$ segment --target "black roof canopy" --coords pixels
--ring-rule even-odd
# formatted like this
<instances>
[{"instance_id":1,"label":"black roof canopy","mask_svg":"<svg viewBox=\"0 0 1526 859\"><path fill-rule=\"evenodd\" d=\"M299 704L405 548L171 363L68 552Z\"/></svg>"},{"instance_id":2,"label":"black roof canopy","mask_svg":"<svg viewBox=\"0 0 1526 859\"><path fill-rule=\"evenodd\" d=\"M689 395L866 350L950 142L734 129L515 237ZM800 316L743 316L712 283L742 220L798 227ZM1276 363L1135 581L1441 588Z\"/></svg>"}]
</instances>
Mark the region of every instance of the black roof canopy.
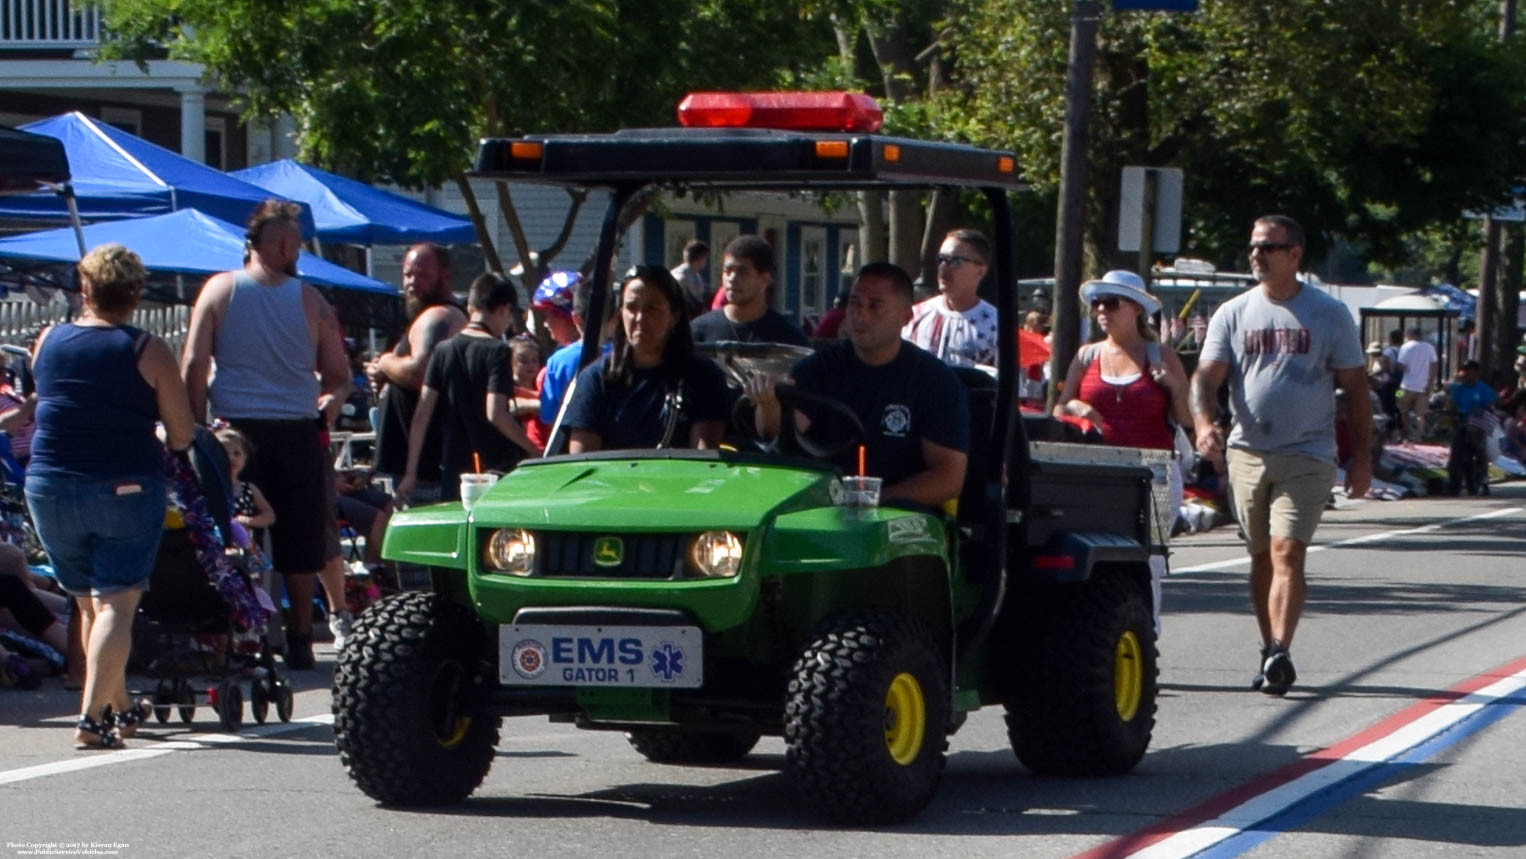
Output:
<instances>
[{"instance_id":1,"label":"black roof canopy","mask_svg":"<svg viewBox=\"0 0 1526 859\"><path fill-rule=\"evenodd\" d=\"M0 126L0 193L24 193L37 191L39 182L66 183L70 177L67 159L62 141L55 138Z\"/></svg>"},{"instance_id":2,"label":"black roof canopy","mask_svg":"<svg viewBox=\"0 0 1526 859\"><path fill-rule=\"evenodd\" d=\"M490 178L566 185L611 186L650 182L741 189L796 189L810 186L844 188L876 188L945 186L1020 189L1014 154L964 145L858 133L821 133L760 129L665 128L624 130L607 134L530 135L522 138L482 139L473 173Z\"/></svg>"}]
</instances>

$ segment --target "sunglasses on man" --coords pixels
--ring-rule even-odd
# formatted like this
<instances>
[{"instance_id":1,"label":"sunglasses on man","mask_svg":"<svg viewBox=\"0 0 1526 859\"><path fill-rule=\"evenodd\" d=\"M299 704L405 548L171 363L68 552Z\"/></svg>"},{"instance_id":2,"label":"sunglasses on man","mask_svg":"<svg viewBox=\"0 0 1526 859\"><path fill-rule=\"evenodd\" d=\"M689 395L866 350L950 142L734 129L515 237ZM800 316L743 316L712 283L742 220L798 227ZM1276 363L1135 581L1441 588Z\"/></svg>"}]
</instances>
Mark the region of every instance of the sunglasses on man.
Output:
<instances>
[{"instance_id":1,"label":"sunglasses on man","mask_svg":"<svg viewBox=\"0 0 1526 859\"><path fill-rule=\"evenodd\" d=\"M984 265L983 261L955 254L938 253L936 257L938 264L942 265L946 265L952 269L957 270L967 263L977 265Z\"/></svg>"}]
</instances>

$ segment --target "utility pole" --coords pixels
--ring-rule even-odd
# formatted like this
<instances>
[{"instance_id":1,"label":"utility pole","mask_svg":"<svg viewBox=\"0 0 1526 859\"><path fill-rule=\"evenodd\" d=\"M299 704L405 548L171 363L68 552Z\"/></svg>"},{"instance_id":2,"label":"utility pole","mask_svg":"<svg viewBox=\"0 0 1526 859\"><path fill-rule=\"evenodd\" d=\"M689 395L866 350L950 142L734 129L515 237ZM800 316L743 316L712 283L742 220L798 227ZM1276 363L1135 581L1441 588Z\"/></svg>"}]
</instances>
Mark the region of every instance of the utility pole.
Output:
<instances>
[{"instance_id":1,"label":"utility pole","mask_svg":"<svg viewBox=\"0 0 1526 859\"><path fill-rule=\"evenodd\" d=\"M1522 272L1523 231L1526 224L1513 223L1503 226L1500 249L1505 259L1499 264L1495 285L1495 300L1492 305L1492 329L1487 339L1480 339L1480 348L1492 348L1492 377L1484 376L1495 384L1510 374L1514 359L1514 348L1518 340L1517 323ZM1500 41L1511 41L1515 35L1517 16L1517 0L1501 0L1499 34Z\"/></svg>"},{"instance_id":2,"label":"utility pole","mask_svg":"<svg viewBox=\"0 0 1526 859\"><path fill-rule=\"evenodd\" d=\"M1157 170L1147 168L1144 172L1144 184L1140 223L1141 238L1137 255L1137 272L1148 290L1152 281L1153 256L1155 245L1155 211L1157 203Z\"/></svg>"},{"instance_id":3,"label":"utility pole","mask_svg":"<svg viewBox=\"0 0 1526 859\"><path fill-rule=\"evenodd\" d=\"M1100 6L1096 0L1076 0L1073 5L1066 93L1066 121L1062 145L1054 272L1055 278L1050 369L1052 383L1048 395L1048 404L1052 408L1070 363L1079 347L1079 287L1082 279L1083 229L1087 183L1087 142Z\"/></svg>"},{"instance_id":4,"label":"utility pole","mask_svg":"<svg viewBox=\"0 0 1526 859\"><path fill-rule=\"evenodd\" d=\"M1496 357L1496 327L1506 330L1506 320L1495 321L1496 308L1516 304L1501 300L1505 284L1501 283L1499 259L1503 226L1491 214L1484 218L1485 244L1480 272L1479 296L1476 305L1476 320L1475 335L1478 339L1478 356L1481 366L1481 377L1491 382L1495 381ZM1513 36L1516 22L1517 0L1499 0L1500 15L1498 37L1500 41L1507 41ZM1514 333L1516 321L1512 318L1508 322L1508 330ZM1519 287L1515 284L1509 284L1511 290Z\"/></svg>"},{"instance_id":5,"label":"utility pole","mask_svg":"<svg viewBox=\"0 0 1526 859\"><path fill-rule=\"evenodd\" d=\"M1478 297L1475 306L1476 313L1474 337L1478 338L1478 359L1481 365L1480 378L1493 382L1493 310L1497 292L1501 230L1501 223L1490 215L1485 217L1483 224L1485 242L1479 275L1480 281ZM1443 384L1448 380L1441 380Z\"/></svg>"}]
</instances>

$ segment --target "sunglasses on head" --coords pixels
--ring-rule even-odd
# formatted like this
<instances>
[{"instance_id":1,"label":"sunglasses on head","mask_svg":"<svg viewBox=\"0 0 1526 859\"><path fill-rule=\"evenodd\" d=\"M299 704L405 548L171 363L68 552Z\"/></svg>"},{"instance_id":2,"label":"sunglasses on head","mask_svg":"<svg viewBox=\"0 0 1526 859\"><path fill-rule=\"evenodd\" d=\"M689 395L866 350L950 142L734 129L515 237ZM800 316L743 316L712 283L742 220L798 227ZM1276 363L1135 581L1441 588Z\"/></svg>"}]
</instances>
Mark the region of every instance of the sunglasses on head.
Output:
<instances>
[{"instance_id":1,"label":"sunglasses on head","mask_svg":"<svg viewBox=\"0 0 1526 859\"><path fill-rule=\"evenodd\" d=\"M1109 311L1113 311L1119 308L1121 300L1118 296L1108 295L1094 299L1089 303L1093 309L1104 309Z\"/></svg>"}]
</instances>

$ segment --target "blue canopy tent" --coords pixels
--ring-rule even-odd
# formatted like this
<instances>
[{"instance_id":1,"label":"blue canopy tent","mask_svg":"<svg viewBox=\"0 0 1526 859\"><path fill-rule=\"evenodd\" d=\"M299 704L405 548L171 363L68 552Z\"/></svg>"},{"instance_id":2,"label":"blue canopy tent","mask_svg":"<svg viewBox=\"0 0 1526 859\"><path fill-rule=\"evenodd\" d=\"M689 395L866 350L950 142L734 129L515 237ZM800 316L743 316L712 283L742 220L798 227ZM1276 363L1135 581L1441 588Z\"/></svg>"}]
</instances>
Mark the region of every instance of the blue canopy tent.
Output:
<instances>
[{"instance_id":1,"label":"blue canopy tent","mask_svg":"<svg viewBox=\"0 0 1526 859\"><path fill-rule=\"evenodd\" d=\"M61 200L83 253L83 238L80 234L81 223L76 204L66 151L61 141L56 138L0 126L0 197L35 192L42 188L55 194Z\"/></svg>"},{"instance_id":2,"label":"blue canopy tent","mask_svg":"<svg viewBox=\"0 0 1526 859\"><path fill-rule=\"evenodd\" d=\"M0 126L0 194L35 191L40 183L61 184L69 181L70 176L67 158L61 142L53 138Z\"/></svg>"},{"instance_id":3,"label":"blue canopy tent","mask_svg":"<svg viewBox=\"0 0 1526 859\"><path fill-rule=\"evenodd\" d=\"M82 114L74 112L23 126L23 130L63 141L81 218L92 221L135 218L194 208L228 222L243 223L259 203L273 196L270 192ZM65 202L52 192L0 197L0 218L38 222L61 221L69 217ZM304 205L303 233L310 236L314 228L311 214Z\"/></svg>"},{"instance_id":4,"label":"blue canopy tent","mask_svg":"<svg viewBox=\"0 0 1526 859\"><path fill-rule=\"evenodd\" d=\"M366 184L288 159L231 172L232 176L261 187L273 194L304 202L312 209L319 240L364 245L406 244L429 241L445 244L475 242L477 237L471 222L467 219Z\"/></svg>"},{"instance_id":5,"label":"blue canopy tent","mask_svg":"<svg viewBox=\"0 0 1526 859\"><path fill-rule=\"evenodd\" d=\"M190 208L159 216L104 222L85 227L83 233L88 248L115 241L138 253L151 274L184 274L204 276L239 268L243 263L244 229ZM0 259L49 265L74 264L81 258L72 229L54 229L0 239ZM299 278L316 285L394 296L399 294L395 287L363 276L303 251L297 265ZM66 274L51 285L71 287L72 278Z\"/></svg>"},{"instance_id":6,"label":"blue canopy tent","mask_svg":"<svg viewBox=\"0 0 1526 859\"><path fill-rule=\"evenodd\" d=\"M1469 320L1475 318L1477 301L1476 297L1465 290L1448 283L1442 282L1421 289L1420 294L1432 297L1438 300L1445 309L1456 312L1462 319Z\"/></svg>"}]
</instances>

